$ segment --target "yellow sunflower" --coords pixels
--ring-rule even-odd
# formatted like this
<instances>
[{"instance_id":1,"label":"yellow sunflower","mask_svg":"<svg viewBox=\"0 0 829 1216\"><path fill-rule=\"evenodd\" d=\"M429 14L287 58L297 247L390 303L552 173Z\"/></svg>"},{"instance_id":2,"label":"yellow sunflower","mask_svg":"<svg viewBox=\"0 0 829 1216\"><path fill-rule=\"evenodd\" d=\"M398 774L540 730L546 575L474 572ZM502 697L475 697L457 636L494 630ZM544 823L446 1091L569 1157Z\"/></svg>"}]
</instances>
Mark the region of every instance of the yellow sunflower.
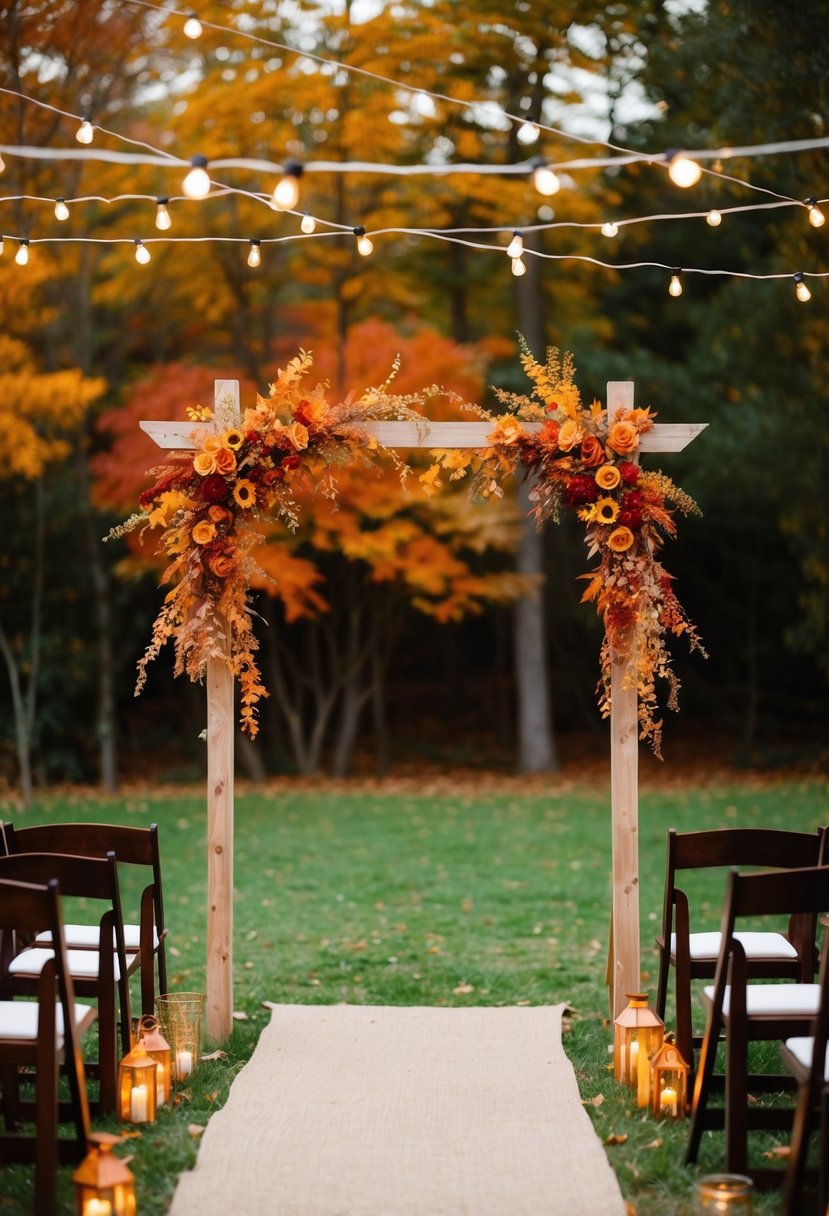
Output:
<instances>
[{"instance_id":1,"label":"yellow sunflower","mask_svg":"<svg viewBox=\"0 0 829 1216\"><path fill-rule=\"evenodd\" d=\"M598 499L595 505L594 519L603 524L610 524L616 521L619 511L619 507L616 501L608 496L605 496Z\"/></svg>"},{"instance_id":2,"label":"yellow sunflower","mask_svg":"<svg viewBox=\"0 0 829 1216\"><path fill-rule=\"evenodd\" d=\"M223 445L236 452L242 445L244 441L244 435L237 429L233 428L228 430L223 434L222 439Z\"/></svg>"},{"instance_id":3,"label":"yellow sunflower","mask_svg":"<svg viewBox=\"0 0 829 1216\"><path fill-rule=\"evenodd\" d=\"M256 499L256 489L253 483L249 480L244 478L238 480L234 488L233 495L235 501L241 508L248 508L254 506Z\"/></svg>"}]
</instances>

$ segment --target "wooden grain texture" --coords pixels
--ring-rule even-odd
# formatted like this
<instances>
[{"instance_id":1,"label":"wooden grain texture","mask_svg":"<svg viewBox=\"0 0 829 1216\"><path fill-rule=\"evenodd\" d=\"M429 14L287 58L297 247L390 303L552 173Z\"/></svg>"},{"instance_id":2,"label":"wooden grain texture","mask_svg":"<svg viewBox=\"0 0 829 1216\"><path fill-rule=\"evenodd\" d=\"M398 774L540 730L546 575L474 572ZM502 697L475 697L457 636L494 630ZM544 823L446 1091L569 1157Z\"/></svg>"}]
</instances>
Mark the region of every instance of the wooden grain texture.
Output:
<instances>
[{"instance_id":1,"label":"wooden grain texture","mask_svg":"<svg viewBox=\"0 0 829 1216\"><path fill-rule=\"evenodd\" d=\"M233 907L234 783L234 680L231 670L221 658L208 660L206 677L207 695L207 787L207 884L208 892L205 1020L207 1037L211 1044L221 1043L228 1038L232 1029L233 995Z\"/></svg>"}]
</instances>

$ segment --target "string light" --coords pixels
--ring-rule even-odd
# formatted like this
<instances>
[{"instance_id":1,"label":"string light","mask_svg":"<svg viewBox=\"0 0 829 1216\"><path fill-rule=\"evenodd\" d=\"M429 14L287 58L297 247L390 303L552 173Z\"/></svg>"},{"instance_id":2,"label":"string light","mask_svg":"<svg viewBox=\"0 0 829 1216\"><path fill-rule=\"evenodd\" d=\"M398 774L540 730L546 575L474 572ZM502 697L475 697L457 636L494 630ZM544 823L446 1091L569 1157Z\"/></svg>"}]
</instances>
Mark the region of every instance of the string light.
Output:
<instances>
[{"instance_id":1,"label":"string light","mask_svg":"<svg viewBox=\"0 0 829 1216\"><path fill-rule=\"evenodd\" d=\"M157 197L157 201L155 220L155 225L157 229L164 231L169 230L172 222L168 207L169 199L166 197Z\"/></svg>"},{"instance_id":2,"label":"string light","mask_svg":"<svg viewBox=\"0 0 829 1216\"><path fill-rule=\"evenodd\" d=\"M707 213L706 220L707 224L711 227L718 227L722 221L722 215L718 210L713 209Z\"/></svg>"},{"instance_id":3,"label":"string light","mask_svg":"<svg viewBox=\"0 0 829 1216\"><path fill-rule=\"evenodd\" d=\"M250 248L247 259L247 265L252 268L258 268L261 264L261 243L259 239L250 239Z\"/></svg>"},{"instance_id":4,"label":"string light","mask_svg":"<svg viewBox=\"0 0 829 1216\"><path fill-rule=\"evenodd\" d=\"M805 200L808 210L808 216L809 222L812 227L818 228L823 226L825 222L825 217L815 198L812 197Z\"/></svg>"},{"instance_id":5,"label":"string light","mask_svg":"<svg viewBox=\"0 0 829 1216\"><path fill-rule=\"evenodd\" d=\"M373 251L373 243L366 234L365 227L361 225L353 228L353 233L357 239L357 250L363 256L369 256Z\"/></svg>"},{"instance_id":6,"label":"string light","mask_svg":"<svg viewBox=\"0 0 829 1216\"><path fill-rule=\"evenodd\" d=\"M208 160L202 155L196 154L191 157L191 168L184 179L182 187L184 192L190 199L203 199L209 194L211 185L207 172Z\"/></svg>"},{"instance_id":7,"label":"string light","mask_svg":"<svg viewBox=\"0 0 829 1216\"><path fill-rule=\"evenodd\" d=\"M793 275L795 286L795 292L797 300L804 303L811 299L811 291L806 283L802 272L798 272Z\"/></svg>"},{"instance_id":8,"label":"string light","mask_svg":"<svg viewBox=\"0 0 829 1216\"><path fill-rule=\"evenodd\" d=\"M618 233L618 225L614 222L610 221L604 223L601 227L601 231L602 235L608 238L614 238Z\"/></svg>"},{"instance_id":9,"label":"string light","mask_svg":"<svg viewBox=\"0 0 829 1216\"><path fill-rule=\"evenodd\" d=\"M523 276L526 272L527 268L521 257L515 257L512 261L511 266L512 274L517 277Z\"/></svg>"},{"instance_id":10,"label":"string light","mask_svg":"<svg viewBox=\"0 0 829 1216\"><path fill-rule=\"evenodd\" d=\"M672 270L671 277L668 289L669 294L673 297L678 297L682 295L683 289L681 281L681 270L677 268Z\"/></svg>"},{"instance_id":11,"label":"string light","mask_svg":"<svg viewBox=\"0 0 829 1216\"><path fill-rule=\"evenodd\" d=\"M2 255L4 251L5 240L4 236L0 235L0 255Z\"/></svg>"},{"instance_id":12,"label":"string light","mask_svg":"<svg viewBox=\"0 0 829 1216\"><path fill-rule=\"evenodd\" d=\"M666 157L668 165L668 175L671 181L680 188L689 188L698 183L702 174L702 170L699 164L695 161L681 153L675 152L667 152Z\"/></svg>"},{"instance_id":13,"label":"string light","mask_svg":"<svg viewBox=\"0 0 829 1216\"><path fill-rule=\"evenodd\" d=\"M524 251L524 244L523 237L520 231L515 230L511 241L507 248L507 254L510 258L519 259Z\"/></svg>"},{"instance_id":14,"label":"string light","mask_svg":"<svg viewBox=\"0 0 829 1216\"><path fill-rule=\"evenodd\" d=\"M76 132L75 137L77 142L84 145L88 145L93 142L94 134L94 129L87 115L82 121Z\"/></svg>"},{"instance_id":15,"label":"string light","mask_svg":"<svg viewBox=\"0 0 829 1216\"><path fill-rule=\"evenodd\" d=\"M303 215L300 226L302 232L308 235L313 234L316 229L316 222L313 216L306 212Z\"/></svg>"},{"instance_id":16,"label":"string light","mask_svg":"<svg viewBox=\"0 0 829 1216\"><path fill-rule=\"evenodd\" d=\"M60 221L66 221L69 217L69 209L63 197L56 199L54 210L55 218Z\"/></svg>"},{"instance_id":17,"label":"string light","mask_svg":"<svg viewBox=\"0 0 829 1216\"><path fill-rule=\"evenodd\" d=\"M19 246L14 259L16 264L20 266L24 266L28 264L29 260L29 240L24 238L20 240Z\"/></svg>"},{"instance_id":18,"label":"string light","mask_svg":"<svg viewBox=\"0 0 829 1216\"><path fill-rule=\"evenodd\" d=\"M203 32L203 27L198 17L195 13L191 13L185 21L183 28L184 34L189 38L194 40L199 38Z\"/></svg>"},{"instance_id":19,"label":"string light","mask_svg":"<svg viewBox=\"0 0 829 1216\"><path fill-rule=\"evenodd\" d=\"M136 262L142 265L146 265L150 262L151 258L150 252L141 239L135 239L135 258Z\"/></svg>"},{"instance_id":20,"label":"string light","mask_svg":"<svg viewBox=\"0 0 829 1216\"><path fill-rule=\"evenodd\" d=\"M296 161L287 161L283 168L284 174L274 189L271 204L274 209L285 211L295 209L299 200L299 179L303 171L303 165Z\"/></svg>"},{"instance_id":21,"label":"string light","mask_svg":"<svg viewBox=\"0 0 829 1216\"><path fill-rule=\"evenodd\" d=\"M0 173L2 173L5 169L5 162L1 154L0 157Z\"/></svg>"},{"instance_id":22,"label":"string light","mask_svg":"<svg viewBox=\"0 0 829 1216\"><path fill-rule=\"evenodd\" d=\"M561 186L560 179L544 160L534 162L535 166L532 173L533 184L538 193L546 197L552 196L558 192Z\"/></svg>"}]
</instances>

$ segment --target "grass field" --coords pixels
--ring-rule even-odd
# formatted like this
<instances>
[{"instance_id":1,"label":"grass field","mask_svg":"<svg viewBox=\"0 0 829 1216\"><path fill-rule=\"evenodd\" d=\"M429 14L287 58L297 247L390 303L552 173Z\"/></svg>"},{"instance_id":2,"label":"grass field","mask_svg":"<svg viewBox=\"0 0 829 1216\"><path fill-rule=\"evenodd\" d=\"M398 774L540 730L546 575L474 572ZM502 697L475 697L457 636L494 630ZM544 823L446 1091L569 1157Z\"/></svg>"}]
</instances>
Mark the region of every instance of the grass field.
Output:
<instances>
[{"instance_id":1,"label":"grass field","mask_svg":"<svg viewBox=\"0 0 829 1216\"><path fill-rule=\"evenodd\" d=\"M604 980L610 898L610 825L608 792L602 785L447 779L373 786L283 783L271 790L236 792L235 1007L240 1016L224 1058L203 1063L175 1109L164 1108L157 1123L131 1142L140 1216L163 1216L180 1172L194 1162L198 1142L190 1125L203 1125L224 1100L234 1077L251 1053L268 1015L261 1002L468 1005L569 1002L573 1012L565 1042L598 1136L627 1135L627 1140L606 1150L637 1216L688 1216L694 1177L722 1168L720 1134L706 1134L699 1172L681 1165L688 1125L667 1126L642 1115L612 1077L607 1049L612 1037ZM79 795L51 797L25 816L25 822L82 820L160 825L167 920L170 932L170 989L204 990L205 814L203 793L169 791L104 800ZM816 780L644 790L639 803L643 987L656 987L656 958L652 943L661 909L666 830L724 826L775 826L812 830L828 816L827 785ZM28 1212L32 1171L17 1166L0 1170L0 1209L11 1216ZM723 879L712 874L691 896L713 928L718 922ZM62 1170L60 1213L74 1212L69 1170ZM754 1216L768 1216L779 1207L775 1195L756 1200ZM2 818L23 821L11 804L0 805Z\"/></svg>"}]
</instances>

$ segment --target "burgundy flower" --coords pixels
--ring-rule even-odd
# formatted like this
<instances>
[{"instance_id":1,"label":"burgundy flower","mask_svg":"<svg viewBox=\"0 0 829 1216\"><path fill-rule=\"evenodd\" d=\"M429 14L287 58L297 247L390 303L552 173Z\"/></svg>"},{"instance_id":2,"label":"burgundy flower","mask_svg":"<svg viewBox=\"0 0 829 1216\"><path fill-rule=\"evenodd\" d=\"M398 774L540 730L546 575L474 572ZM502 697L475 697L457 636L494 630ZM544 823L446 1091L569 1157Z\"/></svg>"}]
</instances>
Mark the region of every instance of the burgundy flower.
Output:
<instances>
[{"instance_id":1,"label":"burgundy flower","mask_svg":"<svg viewBox=\"0 0 829 1216\"><path fill-rule=\"evenodd\" d=\"M219 503L227 497L228 493L228 485L224 478L218 474L209 474L202 480L201 487L201 497L206 501L212 503Z\"/></svg>"},{"instance_id":2,"label":"burgundy flower","mask_svg":"<svg viewBox=\"0 0 829 1216\"><path fill-rule=\"evenodd\" d=\"M626 461L622 461L618 466L623 482L628 485L635 485L639 478L640 470L638 465L632 462Z\"/></svg>"},{"instance_id":3,"label":"burgundy flower","mask_svg":"<svg viewBox=\"0 0 829 1216\"><path fill-rule=\"evenodd\" d=\"M599 495L599 488L592 476L585 474L573 474L566 483L563 497L566 504L572 506L577 506L596 501Z\"/></svg>"},{"instance_id":4,"label":"burgundy flower","mask_svg":"<svg viewBox=\"0 0 829 1216\"><path fill-rule=\"evenodd\" d=\"M286 472L294 471L300 467L302 463L301 458L296 453L283 458L281 462L281 468Z\"/></svg>"}]
</instances>

